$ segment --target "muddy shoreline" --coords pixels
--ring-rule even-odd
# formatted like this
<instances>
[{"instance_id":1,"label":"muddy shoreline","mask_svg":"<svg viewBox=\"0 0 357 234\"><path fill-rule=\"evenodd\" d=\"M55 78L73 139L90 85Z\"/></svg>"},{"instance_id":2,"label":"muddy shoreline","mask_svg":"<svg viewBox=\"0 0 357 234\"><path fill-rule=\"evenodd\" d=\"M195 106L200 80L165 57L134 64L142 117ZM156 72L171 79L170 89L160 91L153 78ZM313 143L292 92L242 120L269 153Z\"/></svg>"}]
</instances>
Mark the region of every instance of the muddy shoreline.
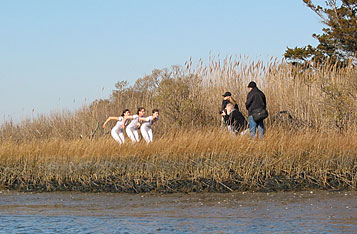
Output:
<instances>
[{"instance_id":1,"label":"muddy shoreline","mask_svg":"<svg viewBox=\"0 0 357 234\"><path fill-rule=\"evenodd\" d=\"M92 180L85 182L71 181L66 179L59 182L55 180L50 181L45 184L35 183L28 181L21 180L21 182L16 180L11 184L3 184L1 188L24 192L53 192L66 191L89 192L104 192L127 193L187 193L194 192L199 193L210 192L208 193L217 192L223 193L232 192L245 192L243 191L257 192L302 191L312 189L335 191L342 191L357 190L344 180L339 179L331 175L329 180L325 184L321 184L307 175L305 179L297 179L280 176L272 177L268 179L261 178L258 183L250 184L238 180L234 178L224 181L219 181L212 179L200 178L193 180L170 180L163 183L153 179L147 180L143 179L127 181L122 181L124 179L112 177L105 180Z\"/></svg>"}]
</instances>

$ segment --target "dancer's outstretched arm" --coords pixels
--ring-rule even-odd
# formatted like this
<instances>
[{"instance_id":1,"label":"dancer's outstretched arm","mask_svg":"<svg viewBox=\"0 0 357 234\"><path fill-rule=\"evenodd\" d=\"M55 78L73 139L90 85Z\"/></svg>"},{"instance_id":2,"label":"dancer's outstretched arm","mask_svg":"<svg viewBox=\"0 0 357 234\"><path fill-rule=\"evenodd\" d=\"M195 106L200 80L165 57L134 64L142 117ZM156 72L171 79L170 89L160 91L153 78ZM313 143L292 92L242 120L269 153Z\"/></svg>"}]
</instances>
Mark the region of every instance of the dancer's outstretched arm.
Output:
<instances>
[{"instance_id":1,"label":"dancer's outstretched arm","mask_svg":"<svg viewBox=\"0 0 357 234\"><path fill-rule=\"evenodd\" d=\"M126 120L130 119L130 120L134 119L134 117L129 115L130 116L124 116L122 128L126 127L125 126Z\"/></svg>"},{"instance_id":2,"label":"dancer's outstretched arm","mask_svg":"<svg viewBox=\"0 0 357 234\"><path fill-rule=\"evenodd\" d=\"M102 127L105 128L105 126L110 120L114 120L118 121L119 119L119 117L108 117L106 121L104 123Z\"/></svg>"}]
</instances>

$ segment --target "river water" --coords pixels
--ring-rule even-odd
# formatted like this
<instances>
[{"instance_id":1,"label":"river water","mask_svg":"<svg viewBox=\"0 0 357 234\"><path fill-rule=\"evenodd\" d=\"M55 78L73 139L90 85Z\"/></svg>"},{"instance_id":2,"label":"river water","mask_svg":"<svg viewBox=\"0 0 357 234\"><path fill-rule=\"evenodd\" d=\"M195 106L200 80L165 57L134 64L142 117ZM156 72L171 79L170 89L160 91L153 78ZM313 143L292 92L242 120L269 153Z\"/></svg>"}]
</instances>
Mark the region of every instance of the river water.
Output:
<instances>
[{"instance_id":1,"label":"river water","mask_svg":"<svg viewBox=\"0 0 357 234\"><path fill-rule=\"evenodd\" d=\"M6 191L0 191L0 233L160 233L357 233L357 192L350 191L342 192L313 191L295 192L259 193L242 192L221 194L217 193L191 194L126 194L104 193L22 193Z\"/></svg>"}]
</instances>

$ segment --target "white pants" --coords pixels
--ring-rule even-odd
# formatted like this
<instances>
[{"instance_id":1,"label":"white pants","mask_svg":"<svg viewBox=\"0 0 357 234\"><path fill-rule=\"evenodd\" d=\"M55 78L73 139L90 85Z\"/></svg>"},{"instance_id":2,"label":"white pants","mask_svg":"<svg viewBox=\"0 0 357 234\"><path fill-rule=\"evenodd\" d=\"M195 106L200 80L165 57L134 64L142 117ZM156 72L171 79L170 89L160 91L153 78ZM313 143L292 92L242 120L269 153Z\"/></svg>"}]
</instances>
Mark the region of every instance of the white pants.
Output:
<instances>
[{"instance_id":1,"label":"white pants","mask_svg":"<svg viewBox=\"0 0 357 234\"><path fill-rule=\"evenodd\" d=\"M230 132L234 135L238 134L238 131L233 130L231 126L227 126L229 132ZM249 129L244 129L246 130L241 131L240 134L242 136L248 133L249 131Z\"/></svg>"},{"instance_id":2,"label":"white pants","mask_svg":"<svg viewBox=\"0 0 357 234\"><path fill-rule=\"evenodd\" d=\"M249 129L247 129L243 131L239 134L243 136L244 135L248 133L249 131Z\"/></svg>"},{"instance_id":3,"label":"white pants","mask_svg":"<svg viewBox=\"0 0 357 234\"><path fill-rule=\"evenodd\" d=\"M114 140L120 144L123 144L124 142L124 134L122 130L117 129L113 128L111 131L111 135L114 139Z\"/></svg>"},{"instance_id":4,"label":"white pants","mask_svg":"<svg viewBox=\"0 0 357 234\"><path fill-rule=\"evenodd\" d=\"M137 129L133 128L134 129L130 128L126 128L126 132L128 136L131 140L133 143L138 142L140 141L139 136Z\"/></svg>"},{"instance_id":5,"label":"white pants","mask_svg":"<svg viewBox=\"0 0 357 234\"><path fill-rule=\"evenodd\" d=\"M142 127L140 130L143 137L147 143L153 142L153 133L151 128L148 128Z\"/></svg>"}]
</instances>

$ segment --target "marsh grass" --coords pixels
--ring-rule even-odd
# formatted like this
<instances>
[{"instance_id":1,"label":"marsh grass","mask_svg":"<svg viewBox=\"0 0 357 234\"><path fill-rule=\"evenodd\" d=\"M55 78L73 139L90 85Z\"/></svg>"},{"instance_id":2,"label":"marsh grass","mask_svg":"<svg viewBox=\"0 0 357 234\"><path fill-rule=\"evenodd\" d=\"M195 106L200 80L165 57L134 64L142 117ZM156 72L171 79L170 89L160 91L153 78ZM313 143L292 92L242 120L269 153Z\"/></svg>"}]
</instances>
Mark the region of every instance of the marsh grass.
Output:
<instances>
[{"instance_id":1,"label":"marsh grass","mask_svg":"<svg viewBox=\"0 0 357 234\"><path fill-rule=\"evenodd\" d=\"M311 68L303 70L273 59L268 62L252 61L248 58L223 58L210 58L206 65L201 59L196 65L191 60L186 63L184 68L175 66L169 69L155 70L149 75L138 79L132 87L123 81L116 84L112 94L108 99L98 100L73 112L63 112L40 116L17 123L8 120L0 126L0 187L28 191L64 191L171 192L252 190L260 191L291 190L314 188L337 190L357 188L357 157L357 73L354 66L348 65L342 69L333 64L315 65ZM221 128L219 111L224 91L231 91L243 114L247 117L244 104L248 90L246 86L250 80L255 80L266 95L270 115L265 123L268 130L263 141L250 140L248 136L233 137ZM149 113L152 108L160 108L160 119L154 128L155 141L148 145L144 143L132 144L128 142L120 146L110 137L110 127L116 123L110 123L105 130L100 127L108 116L118 116L123 109L130 108L134 114L137 106L145 106Z\"/></svg>"},{"instance_id":2,"label":"marsh grass","mask_svg":"<svg viewBox=\"0 0 357 234\"><path fill-rule=\"evenodd\" d=\"M166 192L243 191L247 190L262 191L297 190L311 188L338 190L345 189L357 189L357 150L355 144L357 134L353 132L339 136L332 132L319 133L313 132L284 132L274 129L270 130L263 141L250 140L248 136L234 137L219 129L208 129L176 131L161 137L151 144L146 143L117 145L112 139L102 138L95 140L59 140L40 141L36 140L20 144L10 141L2 143L0 147L0 185L4 188L28 191L100 191L123 192Z\"/></svg>"}]
</instances>

